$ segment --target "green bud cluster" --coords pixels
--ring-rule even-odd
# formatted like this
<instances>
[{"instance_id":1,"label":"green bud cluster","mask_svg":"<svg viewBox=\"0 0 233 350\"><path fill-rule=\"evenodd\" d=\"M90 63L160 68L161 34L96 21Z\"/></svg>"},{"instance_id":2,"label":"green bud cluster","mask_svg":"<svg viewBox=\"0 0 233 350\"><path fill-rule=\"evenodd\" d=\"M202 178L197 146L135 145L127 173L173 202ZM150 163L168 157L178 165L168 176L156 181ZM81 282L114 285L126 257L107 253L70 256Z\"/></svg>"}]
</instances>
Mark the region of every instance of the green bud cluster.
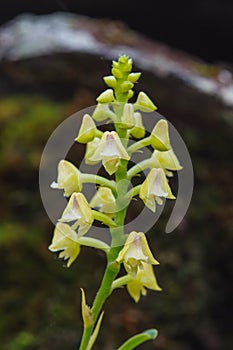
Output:
<instances>
[{"instance_id":1,"label":"green bud cluster","mask_svg":"<svg viewBox=\"0 0 233 350\"><path fill-rule=\"evenodd\" d=\"M132 98L134 94L133 89L135 83L140 79L141 73L131 73L132 69L132 59L124 55L119 57L118 61L112 61L112 67L111 71L112 75L104 77L104 81L108 87L114 90L115 97L118 102L127 102L131 98Z\"/></svg>"}]
</instances>

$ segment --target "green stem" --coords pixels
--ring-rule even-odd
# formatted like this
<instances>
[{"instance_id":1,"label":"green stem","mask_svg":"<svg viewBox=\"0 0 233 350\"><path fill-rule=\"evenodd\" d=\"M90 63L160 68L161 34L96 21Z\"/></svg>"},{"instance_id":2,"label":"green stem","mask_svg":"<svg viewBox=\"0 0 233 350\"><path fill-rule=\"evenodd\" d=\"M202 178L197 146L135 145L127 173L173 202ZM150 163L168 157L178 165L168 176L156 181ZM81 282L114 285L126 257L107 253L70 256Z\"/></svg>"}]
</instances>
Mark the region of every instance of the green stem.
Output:
<instances>
[{"instance_id":1,"label":"green stem","mask_svg":"<svg viewBox=\"0 0 233 350\"><path fill-rule=\"evenodd\" d=\"M85 173L81 174L81 182L84 183L92 183L97 184L108 187L109 188L114 191L116 190L116 186L114 181L113 180L109 180L101 176L93 174L92 174Z\"/></svg>"},{"instance_id":2,"label":"green stem","mask_svg":"<svg viewBox=\"0 0 233 350\"><path fill-rule=\"evenodd\" d=\"M118 278L115 280L114 281L112 284L112 290L114 290L114 289L122 287L124 285L128 284L129 282L133 280L132 276L128 275L124 275L126 276L123 276L119 278Z\"/></svg>"},{"instance_id":3,"label":"green stem","mask_svg":"<svg viewBox=\"0 0 233 350\"><path fill-rule=\"evenodd\" d=\"M116 262L117 257L123 246L126 238L124 234L124 222L127 209L124 204L122 207L124 199L128 189L129 181L121 181L127 179L127 169L128 161L124 160L121 160L121 164L115 175L115 183L100 176L95 175L83 174L84 181L98 183L102 185L105 185L113 190L116 197L116 209L114 219L115 227L110 228L110 232L112 237L111 247L107 257L107 266L99 289L94 300L93 305L91 309L93 322L92 326L84 329L80 347L79 350L86 350L88 343L90 340L95 325L105 302L112 292L112 284L120 270L120 264ZM127 95L121 93L117 88L116 90L116 96L118 101L123 103L119 106L114 108L116 114L120 120L124 104L127 100ZM115 122L115 128L125 147L127 146L127 131L119 127L119 123ZM120 181L121 185L119 186ZM97 212L99 216L99 212Z\"/></svg>"},{"instance_id":4,"label":"green stem","mask_svg":"<svg viewBox=\"0 0 233 350\"><path fill-rule=\"evenodd\" d=\"M127 173L128 178L130 179L134 176L146 169L148 169L152 167L152 162L151 158L150 158L142 161L130 168Z\"/></svg>"},{"instance_id":5,"label":"green stem","mask_svg":"<svg viewBox=\"0 0 233 350\"><path fill-rule=\"evenodd\" d=\"M124 222L127 208L125 208L120 210L116 210L114 218L117 227L110 229L112 237L112 241L110 250L108 254L108 260L107 265L102 281L101 285L98 291L93 304L92 308L92 312L93 326L84 329L81 344L79 350L85 350L92 334L94 327L99 315L106 300L110 295L112 291L112 284L120 270L120 264L116 263L116 259L125 241L124 228ZM127 162L122 160L122 164L116 175L116 184L123 179L126 179L127 175L126 176ZM119 185L121 191L118 195L116 201L116 207L118 206L118 202L122 202L122 196L126 194L127 188L121 187Z\"/></svg>"},{"instance_id":6,"label":"green stem","mask_svg":"<svg viewBox=\"0 0 233 350\"><path fill-rule=\"evenodd\" d=\"M138 185L132 188L132 189L128 191L126 195L126 199L129 200L135 196L136 196L138 195L140 191L141 185Z\"/></svg>"},{"instance_id":7,"label":"green stem","mask_svg":"<svg viewBox=\"0 0 233 350\"><path fill-rule=\"evenodd\" d=\"M139 141L134 143L130 146L128 147L127 151L131 153L135 152L140 149L147 146L151 145L151 137L149 137L151 136L147 137Z\"/></svg>"},{"instance_id":8,"label":"green stem","mask_svg":"<svg viewBox=\"0 0 233 350\"><path fill-rule=\"evenodd\" d=\"M110 247L104 242L98 239L97 239L90 237L83 236L78 239L78 243L84 246L96 248L102 250L106 253L109 253L110 249Z\"/></svg>"},{"instance_id":9,"label":"green stem","mask_svg":"<svg viewBox=\"0 0 233 350\"><path fill-rule=\"evenodd\" d=\"M116 224L115 223L110 217L103 213L95 210L92 210L92 212L94 219L101 222L106 225L110 227L116 227Z\"/></svg>"}]
</instances>

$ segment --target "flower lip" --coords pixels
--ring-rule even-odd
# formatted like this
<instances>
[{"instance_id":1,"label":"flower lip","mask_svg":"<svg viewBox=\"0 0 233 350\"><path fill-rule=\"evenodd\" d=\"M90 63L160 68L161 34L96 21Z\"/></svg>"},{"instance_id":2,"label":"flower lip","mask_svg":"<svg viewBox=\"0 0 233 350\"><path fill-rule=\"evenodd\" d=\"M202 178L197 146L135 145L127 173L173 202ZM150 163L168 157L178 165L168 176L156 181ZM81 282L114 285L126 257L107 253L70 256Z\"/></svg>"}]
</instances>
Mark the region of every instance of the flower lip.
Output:
<instances>
[{"instance_id":1,"label":"flower lip","mask_svg":"<svg viewBox=\"0 0 233 350\"><path fill-rule=\"evenodd\" d=\"M153 270L152 265L144 262L142 262L142 268L138 270L138 272L135 278L130 280L127 284L127 289L130 295L134 300L136 302L138 302L142 293L144 297L147 293L146 288L156 291L160 291L162 290L158 284L156 277Z\"/></svg>"}]
</instances>

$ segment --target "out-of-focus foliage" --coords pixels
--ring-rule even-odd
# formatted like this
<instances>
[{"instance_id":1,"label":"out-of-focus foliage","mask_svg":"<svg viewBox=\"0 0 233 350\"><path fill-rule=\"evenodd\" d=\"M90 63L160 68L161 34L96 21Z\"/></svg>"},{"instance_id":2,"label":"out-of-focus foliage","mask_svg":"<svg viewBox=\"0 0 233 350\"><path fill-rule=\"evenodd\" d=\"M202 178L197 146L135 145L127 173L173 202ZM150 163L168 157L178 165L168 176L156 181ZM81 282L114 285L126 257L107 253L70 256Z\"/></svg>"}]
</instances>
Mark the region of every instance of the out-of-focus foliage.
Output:
<instances>
[{"instance_id":1,"label":"out-of-focus foliage","mask_svg":"<svg viewBox=\"0 0 233 350\"><path fill-rule=\"evenodd\" d=\"M0 232L1 276L0 299L0 330L1 348L7 350L47 350L76 349L81 332L80 297L80 286L93 292L88 298L94 297L103 270L104 255L89 248L84 248L77 262L69 269L54 261L47 248L52 236L53 225L49 221L40 201L38 182L38 170L41 153L50 134L61 121L72 112L93 103L92 96L81 92L71 101L57 101L41 95L25 94L0 99L0 170L1 184L0 199L1 217ZM232 293L229 286L232 274L232 227L233 207L230 203L232 182L231 167L230 133L227 126L205 130L200 125L190 128L187 118L187 124L172 121L186 141L194 164L195 178L194 196L188 213L181 225L174 233L167 235L163 233L169 211L169 206L155 227L147 234L153 251L161 264L157 269L159 283L163 290L160 294L150 293L136 306L124 290L115 290L111 302L106 305L107 311L96 349L110 350L117 347L123 339L146 328L156 327L159 331L159 337L150 345L145 344L141 349L174 350L223 350L232 348L230 301Z\"/></svg>"}]
</instances>

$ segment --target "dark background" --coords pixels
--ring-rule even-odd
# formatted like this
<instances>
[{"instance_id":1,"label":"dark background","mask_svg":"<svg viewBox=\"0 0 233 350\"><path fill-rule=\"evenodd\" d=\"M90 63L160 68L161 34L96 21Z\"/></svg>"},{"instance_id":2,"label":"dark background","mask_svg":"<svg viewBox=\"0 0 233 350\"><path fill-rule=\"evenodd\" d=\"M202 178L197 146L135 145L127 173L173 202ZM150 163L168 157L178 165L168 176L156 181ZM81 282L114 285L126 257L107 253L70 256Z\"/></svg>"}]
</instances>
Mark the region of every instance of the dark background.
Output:
<instances>
[{"instance_id":1,"label":"dark background","mask_svg":"<svg viewBox=\"0 0 233 350\"><path fill-rule=\"evenodd\" d=\"M27 0L16 1L14 0L2 1L0 7L0 24L8 20L21 13L28 12L39 14L43 14L58 11L72 12L95 17L104 17L114 19L122 20L127 23L130 27L143 33L150 37L199 56L210 62L219 61L232 62L233 58L233 51L232 47L233 39L233 1L229 0L196 0L187 1L183 0L173 1L168 0L158 1L151 1L147 0L139 1L110 1L100 0L96 1L88 0L56 0L58 1L46 0L39 1Z\"/></svg>"}]
</instances>

